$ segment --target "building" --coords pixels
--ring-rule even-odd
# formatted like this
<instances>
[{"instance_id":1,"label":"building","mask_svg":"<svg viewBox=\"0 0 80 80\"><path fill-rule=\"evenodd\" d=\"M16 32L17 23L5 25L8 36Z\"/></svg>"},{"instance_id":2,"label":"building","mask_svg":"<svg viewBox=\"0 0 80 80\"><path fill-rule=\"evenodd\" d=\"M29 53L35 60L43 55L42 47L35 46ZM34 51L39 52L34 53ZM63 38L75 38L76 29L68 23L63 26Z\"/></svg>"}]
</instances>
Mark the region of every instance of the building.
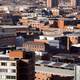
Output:
<instances>
[{"instance_id":1,"label":"building","mask_svg":"<svg viewBox=\"0 0 80 80\"><path fill-rule=\"evenodd\" d=\"M31 52L29 52L17 50L15 51L11 51L5 55L0 55L0 74L1 72L0 76L0 80L6 80L4 79L9 80L27 80L25 79L30 80L34 80L35 73L34 70L35 69L34 66L35 58L34 60L35 57L33 53Z\"/></svg>"},{"instance_id":2,"label":"building","mask_svg":"<svg viewBox=\"0 0 80 80\"><path fill-rule=\"evenodd\" d=\"M80 6L80 0L76 0L76 4L79 8Z\"/></svg>"},{"instance_id":3,"label":"building","mask_svg":"<svg viewBox=\"0 0 80 80\"><path fill-rule=\"evenodd\" d=\"M38 20L34 20L23 18L19 20L22 25L25 25L30 26L34 28L39 28L37 29L42 30L50 27L48 26L50 25L45 25L45 22L42 23ZM38 18L39 18L39 17L38 16Z\"/></svg>"},{"instance_id":4,"label":"building","mask_svg":"<svg viewBox=\"0 0 80 80\"><path fill-rule=\"evenodd\" d=\"M76 0L72 1L74 0L47 0L47 7L51 8L56 7L70 7L75 8L76 6Z\"/></svg>"},{"instance_id":5,"label":"building","mask_svg":"<svg viewBox=\"0 0 80 80\"><path fill-rule=\"evenodd\" d=\"M60 53L52 56L52 61L59 62L68 63L72 63L76 64L80 62L79 53L78 55L76 50L76 54L74 53L68 54L70 53ZM74 48L73 48L74 50L76 49Z\"/></svg>"},{"instance_id":6,"label":"building","mask_svg":"<svg viewBox=\"0 0 80 80\"><path fill-rule=\"evenodd\" d=\"M11 30L12 29L6 29L0 28L0 47L15 46L16 44L16 33L15 29Z\"/></svg>"},{"instance_id":7,"label":"building","mask_svg":"<svg viewBox=\"0 0 80 80\"><path fill-rule=\"evenodd\" d=\"M58 5L58 0L47 0L47 7L50 8L57 7Z\"/></svg>"},{"instance_id":8,"label":"building","mask_svg":"<svg viewBox=\"0 0 80 80\"><path fill-rule=\"evenodd\" d=\"M64 19L59 19L58 22L58 26L60 29L64 29L65 25L64 27Z\"/></svg>"},{"instance_id":9,"label":"building","mask_svg":"<svg viewBox=\"0 0 80 80\"><path fill-rule=\"evenodd\" d=\"M30 51L38 51L38 52L42 51L46 51L48 49L48 45L43 42L30 41L23 43L23 46L21 47L25 48Z\"/></svg>"},{"instance_id":10,"label":"building","mask_svg":"<svg viewBox=\"0 0 80 80\"><path fill-rule=\"evenodd\" d=\"M0 21L1 21L0 25L13 25L12 14L10 14L8 10L4 11L4 9L2 14L0 11L0 17L1 15Z\"/></svg>"},{"instance_id":11,"label":"building","mask_svg":"<svg viewBox=\"0 0 80 80\"><path fill-rule=\"evenodd\" d=\"M75 51L77 55L78 54L80 53L80 43L76 44L73 44L70 49L71 54L72 53L75 53Z\"/></svg>"},{"instance_id":12,"label":"building","mask_svg":"<svg viewBox=\"0 0 80 80\"><path fill-rule=\"evenodd\" d=\"M59 14L59 9L55 8L54 8L50 11L52 11L52 15L54 16L58 16Z\"/></svg>"},{"instance_id":13,"label":"building","mask_svg":"<svg viewBox=\"0 0 80 80\"><path fill-rule=\"evenodd\" d=\"M57 6L66 7L73 7L71 8L76 7L76 0L72 1L74 0L59 0L59 5Z\"/></svg>"},{"instance_id":14,"label":"building","mask_svg":"<svg viewBox=\"0 0 80 80\"><path fill-rule=\"evenodd\" d=\"M72 66L70 67L70 64L63 63L59 63L48 61L38 61L34 64L36 64L35 69L36 73L35 78L35 80L72 80L74 77L74 70L73 69L75 68L73 67L75 66ZM73 68L71 70L67 67ZM60 68L63 67L65 68ZM72 65L72 64L71 63L71 65Z\"/></svg>"}]
</instances>

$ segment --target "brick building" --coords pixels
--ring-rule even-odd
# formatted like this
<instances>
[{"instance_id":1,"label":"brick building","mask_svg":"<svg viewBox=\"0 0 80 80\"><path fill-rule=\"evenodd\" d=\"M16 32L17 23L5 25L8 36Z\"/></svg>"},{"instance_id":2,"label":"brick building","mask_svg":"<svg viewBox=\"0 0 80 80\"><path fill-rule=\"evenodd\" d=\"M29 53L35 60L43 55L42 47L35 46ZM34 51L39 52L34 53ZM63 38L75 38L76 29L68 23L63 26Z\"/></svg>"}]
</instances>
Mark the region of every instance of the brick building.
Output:
<instances>
[{"instance_id":1,"label":"brick building","mask_svg":"<svg viewBox=\"0 0 80 80\"><path fill-rule=\"evenodd\" d=\"M30 51L46 51L48 47L48 45L43 42L30 41L29 41L25 43L23 43L23 48L25 48Z\"/></svg>"},{"instance_id":2,"label":"brick building","mask_svg":"<svg viewBox=\"0 0 80 80\"><path fill-rule=\"evenodd\" d=\"M34 28L37 28L41 30L49 28L49 25L45 25L45 23L40 23L40 21L31 20L31 19L22 18L22 19L19 20L19 21L22 25L26 25L30 26Z\"/></svg>"}]
</instances>

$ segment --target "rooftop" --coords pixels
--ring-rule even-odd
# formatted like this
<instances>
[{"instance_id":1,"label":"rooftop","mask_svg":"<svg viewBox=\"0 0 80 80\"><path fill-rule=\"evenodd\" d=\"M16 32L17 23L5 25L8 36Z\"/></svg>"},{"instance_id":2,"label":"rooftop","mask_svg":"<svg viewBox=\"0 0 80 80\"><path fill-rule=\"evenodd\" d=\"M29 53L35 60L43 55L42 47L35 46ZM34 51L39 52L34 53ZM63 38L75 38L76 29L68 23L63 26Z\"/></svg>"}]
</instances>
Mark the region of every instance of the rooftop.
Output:
<instances>
[{"instance_id":1,"label":"rooftop","mask_svg":"<svg viewBox=\"0 0 80 80\"><path fill-rule=\"evenodd\" d=\"M28 43L26 44L38 45L44 45L46 43L43 42L33 41L29 41L24 43L25 44Z\"/></svg>"},{"instance_id":2,"label":"rooftop","mask_svg":"<svg viewBox=\"0 0 80 80\"><path fill-rule=\"evenodd\" d=\"M48 61L44 61L40 60L35 63L37 67L38 66L42 66L50 68L56 68L66 70L74 70L74 68L75 64L67 63L58 62Z\"/></svg>"},{"instance_id":3,"label":"rooftop","mask_svg":"<svg viewBox=\"0 0 80 80\"><path fill-rule=\"evenodd\" d=\"M56 75L67 76L74 76L74 70L61 69L57 68L53 68L42 66L35 66L35 71L38 72L44 73L48 73Z\"/></svg>"},{"instance_id":4,"label":"rooftop","mask_svg":"<svg viewBox=\"0 0 80 80\"><path fill-rule=\"evenodd\" d=\"M66 59L71 59L78 58L80 56L77 54L72 54L66 53L68 54L57 54L53 56L53 57Z\"/></svg>"},{"instance_id":5,"label":"rooftop","mask_svg":"<svg viewBox=\"0 0 80 80\"><path fill-rule=\"evenodd\" d=\"M80 49L80 44L74 44L71 46L75 47L79 47Z\"/></svg>"},{"instance_id":6,"label":"rooftop","mask_svg":"<svg viewBox=\"0 0 80 80\"><path fill-rule=\"evenodd\" d=\"M0 28L28 28L28 26L22 26L18 25L20 26L14 26L6 25L2 26L4 25L0 25Z\"/></svg>"}]
</instances>

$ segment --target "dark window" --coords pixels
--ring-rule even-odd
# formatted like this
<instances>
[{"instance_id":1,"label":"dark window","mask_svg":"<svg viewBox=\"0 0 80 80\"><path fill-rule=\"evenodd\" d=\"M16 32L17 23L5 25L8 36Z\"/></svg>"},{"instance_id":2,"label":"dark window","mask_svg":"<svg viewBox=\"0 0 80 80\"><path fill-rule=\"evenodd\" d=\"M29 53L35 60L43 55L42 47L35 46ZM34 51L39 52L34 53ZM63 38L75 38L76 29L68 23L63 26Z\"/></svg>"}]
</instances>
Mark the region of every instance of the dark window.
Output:
<instances>
[{"instance_id":1,"label":"dark window","mask_svg":"<svg viewBox=\"0 0 80 80\"><path fill-rule=\"evenodd\" d=\"M16 79L16 76L6 76L6 79Z\"/></svg>"},{"instance_id":2,"label":"dark window","mask_svg":"<svg viewBox=\"0 0 80 80\"><path fill-rule=\"evenodd\" d=\"M3 62L1 62L1 66L7 66L7 63Z\"/></svg>"},{"instance_id":3,"label":"dark window","mask_svg":"<svg viewBox=\"0 0 80 80\"><path fill-rule=\"evenodd\" d=\"M0 72L7 72L9 70L5 69L0 69Z\"/></svg>"},{"instance_id":4,"label":"dark window","mask_svg":"<svg viewBox=\"0 0 80 80\"><path fill-rule=\"evenodd\" d=\"M17 71L14 69L12 69L12 73L15 73Z\"/></svg>"},{"instance_id":5,"label":"dark window","mask_svg":"<svg viewBox=\"0 0 80 80\"><path fill-rule=\"evenodd\" d=\"M16 66L16 64L15 63L11 63L11 66Z\"/></svg>"}]
</instances>

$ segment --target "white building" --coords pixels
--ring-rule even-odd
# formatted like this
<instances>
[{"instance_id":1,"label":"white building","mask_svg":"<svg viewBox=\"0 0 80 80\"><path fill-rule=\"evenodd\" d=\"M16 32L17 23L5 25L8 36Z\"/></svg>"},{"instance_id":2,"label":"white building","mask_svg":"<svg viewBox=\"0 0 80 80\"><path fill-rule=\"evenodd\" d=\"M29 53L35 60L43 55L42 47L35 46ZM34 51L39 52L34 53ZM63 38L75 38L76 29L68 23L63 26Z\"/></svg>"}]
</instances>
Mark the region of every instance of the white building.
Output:
<instances>
[{"instance_id":1,"label":"white building","mask_svg":"<svg viewBox=\"0 0 80 80\"><path fill-rule=\"evenodd\" d=\"M17 62L18 61L10 60L8 55L6 54L0 54L0 80L16 80L17 76L16 78L17 73L16 69L17 71L16 67L17 68L16 66Z\"/></svg>"},{"instance_id":2,"label":"white building","mask_svg":"<svg viewBox=\"0 0 80 80\"><path fill-rule=\"evenodd\" d=\"M16 80L16 73L17 75L16 68L16 61L9 61L1 60L0 63L0 80Z\"/></svg>"}]
</instances>

